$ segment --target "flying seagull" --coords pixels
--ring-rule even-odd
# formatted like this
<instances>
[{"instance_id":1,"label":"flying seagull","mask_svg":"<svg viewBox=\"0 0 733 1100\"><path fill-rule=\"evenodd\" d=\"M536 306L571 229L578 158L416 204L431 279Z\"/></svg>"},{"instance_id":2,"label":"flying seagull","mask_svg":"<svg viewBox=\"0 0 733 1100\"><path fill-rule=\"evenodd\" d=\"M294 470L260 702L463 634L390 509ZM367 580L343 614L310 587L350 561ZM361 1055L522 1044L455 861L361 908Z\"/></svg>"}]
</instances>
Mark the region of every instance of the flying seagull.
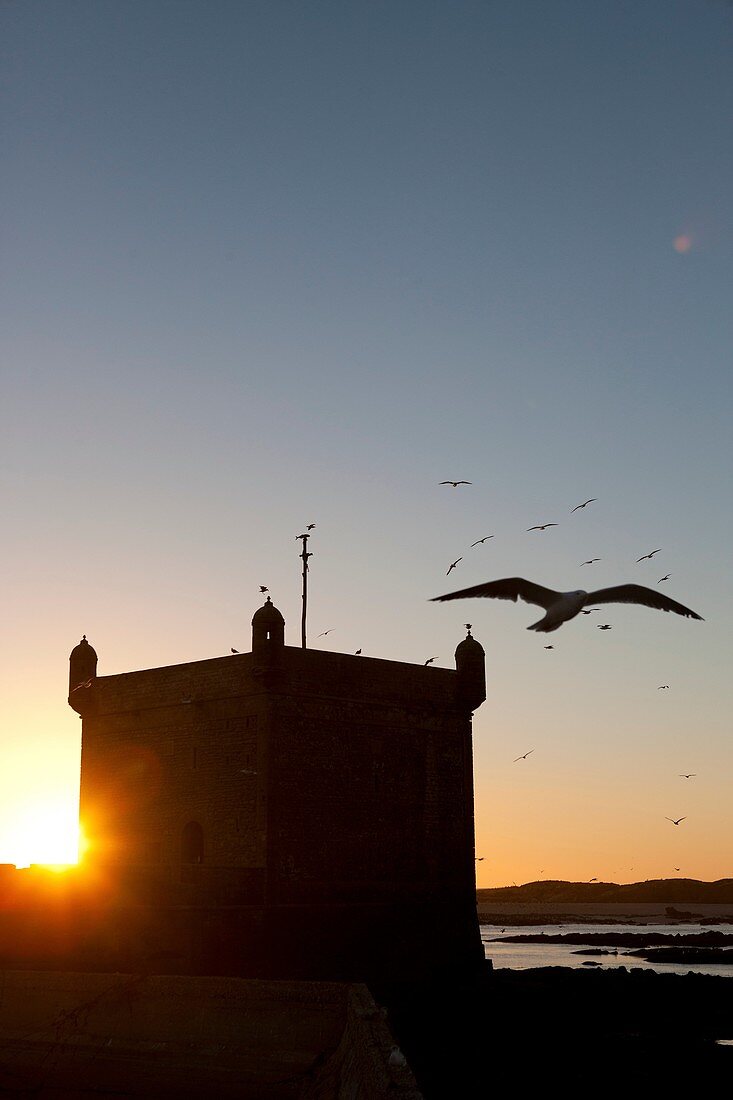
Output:
<instances>
[{"instance_id":1,"label":"flying seagull","mask_svg":"<svg viewBox=\"0 0 733 1100\"><path fill-rule=\"evenodd\" d=\"M559 525L556 523L548 523L541 525L537 525L527 529L527 533L532 531L537 530L543 531L550 527Z\"/></svg>"},{"instance_id":2,"label":"flying seagull","mask_svg":"<svg viewBox=\"0 0 733 1100\"><path fill-rule=\"evenodd\" d=\"M269 592L269 587L260 585L259 588L260 588L260 592L264 594L265 593Z\"/></svg>"},{"instance_id":3,"label":"flying seagull","mask_svg":"<svg viewBox=\"0 0 733 1100\"><path fill-rule=\"evenodd\" d=\"M437 658L437 656L433 656L424 662L424 665L427 666L433 663Z\"/></svg>"},{"instance_id":4,"label":"flying seagull","mask_svg":"<svg viewBox=\"0 0 733 1100\"><path fill-rule=\"evenodd\" d=\"M450 573L457 565L462 559L462 557L458 557L460 558L458 559L451 564L448 570L446 575L449 575Z\"/></svg>"},{"instance_id":5,"label":"flying seagull","mask_svg":"<svg viewBox=\"0 0 733 1100\"><path fill-rule=\"evenodd\" d=\"M519 760L523 760L527 758L531 753L535 751L534 748L533 750L529 750L528 752L521 756L515 759L513 762L518 762Z\"/></svg>"},{"instance_id":6,"label":"flying seagull","mask_svg":"<svg viewBox=\"0 0 733 1100\"><path fill-rule=\"evenodd\" d=\"M581 610L580 614L587 615L595 611L599 611L600 609L601 608L592 607L594 608L582 609Z\"/></svg>"},{"instance_id":7,"label":"flying seagull","mask_svg":"<svg viewBox=\"0 0 733 1100\"><path fill-rule=\"evenodd\" d=\"M318 637L326 636L329 632L330 633L333 628L329 628L329 630L327 630L318 635Z\"/></svg>"},{"instance_id":8,"label":"flying seagull","mask_svg":"<svg viewBox=\"0 0 733 1100\"><path fill-rule=\"evenodd\" d=\"M438 484L443 485L450 485L455 488L461 485L469 485L473 484L469 481L462 480L458 481L445 480Z\"/></svg>"},{"instance_id":9,"label":"flying seagull","mask_svg":"<svg viewBox=\"0 0 733 1100\"><path fill-rule=\"evenodd\" d=\"M463 598L489 597L517 601L517 599L542 607L546 613L544 617L526 628L548 633L557 629L565 622L575 617L587 604L606 603L634 603L700 620L702 617L687 607L656 591L637 584L620 585L589 592L582 590L563 592L549 589L522 578L512 577L488 582L433 598L434 602Z\"/></svg>"},{"instance_id":10,"label":"flying seagull","mask_svg":"<svg viewBox=\"0 0 733 1100\"><path fill-rule=\"evenodd\" d=\"M661 547L643 556L636 560L636 564L644 560L651 559L657 553L661 552Z\"/></svg>"},{"instance_id":11,"label":"flying seagull","mask_svg":"<svg viewBox=\"0 0 733 1100\"><path fill-rule=\"evenodd\" d=\"M671 822L676 826L677 826L681 823L680 822L686 819L686 817L682 817L678 819L671 819L667 817L665 817L665 819Z\"/></svg>"},{"instance_id":12,"label":"flying seagull","mask_svg":"<svg viewBox=\"0 0 733 1100\"><path fill-rule=\"evenodd\" d=\"M575 507L571 511L571 513L577 510L584 509L588 504L597 500L597 498L589 498L589 499Z\"/></svg>"},{"instance_id":13,"label":"flying seagull","mask_svg":"<svg viewBox=\"0 0 733 1100\"><path fill-rule=\"evenodd\" d=\"M668 574L659 579L658 584L663 582L667 580L671 577L671 574Z\"/></svg>"},{"instance_id":14,"label":"flying seagull","mask_svg":"<svg viewBox=\"0 0 733 1100\"><path fill-rule=\"evenodd\" d=\"M658 686L658 690L668 690L670 686L667 684L663 685Z\"/></svg>"},{"instance_id":15,"label":"flying seagull","mask_svg":"<svg viewBox=\"0 0 733 1100\"><path fill-rule=\"evenodd\" d=\"M581 563L581 566L595 563L603 559L599 558L593 558L595 559L590 559Z\"/></svg>"},{"instance_id":16,"label":"flying seagull","mask_svg":"<svg viewBox=\"0 0 733 1100\"><path fill-rule=\"evenodd\" d=\"M311 531L309 530L315 529L316 525L317 524L310 524L306 526L306 531Z\"/></svg>"},{"instance_id":17,"label":"flying seagull","mask_svg":"<svg viewBox=\"0 0 733 1100\"><path fill-rule=\"evenodd\" d=\"M546 646L542 647L547 650L554 650L554 645L548 645Z\"/></svg>"},{"instance_id":18,"label":"flying seagull","mask_svg":"<svg viewBox=\"0 0 733 1100\"><path fill-rule=\"evenodd\" d=\"M490 535L478 540L471 545L471 549L478 545L483 543L489 539L493 538L495 535Z\"/></svg>"},{"instance_id":19,"label":"flying seagull","mask_svg":"<svg viewBox=\"0 0 733 1100\"><path fill-rule=\"evenodd\" d=\"M679 773L682 778L688 779L694 777L696 777L696 773Z\"/></svg>"},{"instance_id":20,"label":"flying seagull","mask_svg":"<svg viewBox=\"0 0 733 1100\"><path fill-rule=\"evenodd\" d=\"M606 630L612 629L612 625L610 624L597 624L597 628L605 631Z\"/></svg>"}]
</instances>

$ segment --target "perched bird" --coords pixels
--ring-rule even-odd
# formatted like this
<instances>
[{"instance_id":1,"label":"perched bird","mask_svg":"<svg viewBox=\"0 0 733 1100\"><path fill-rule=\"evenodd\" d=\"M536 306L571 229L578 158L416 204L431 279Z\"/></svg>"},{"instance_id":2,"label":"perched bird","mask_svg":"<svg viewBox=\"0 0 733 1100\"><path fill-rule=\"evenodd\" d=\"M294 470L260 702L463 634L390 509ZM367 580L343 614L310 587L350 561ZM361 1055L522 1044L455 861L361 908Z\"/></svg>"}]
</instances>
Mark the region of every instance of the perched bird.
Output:
<instances>
[{"instance_id":1,"label":"perched bird","mask_svg":"<svg viewBox=\"0 0 733 1100\"><path fill-rule=\"evenodd\" d=\"M590 559L581 563L581 566L595 563L603 559L599 558L593 558L595 559Z\"/></svg>"},{"instance_id":2,"label":"perched bird","mask_svg":"<svg viewBox=\"0 0 733 1100\"><path fill-rule=\"evenodd\" d=\"M635 584L628 584L601 589L589 593L583 590L564 592L549 589L522 578L515 577L492 581L434 598L433 602L464 598L487 597L517 601L520 597L524 601L542 607L546 613L543 618L530 625L527 629L548 632L556 630L565 622L575 617L587 604L606 603L634 603L700 620L703 618L690 609L668 597L646 587Z\"/></svg>"},{"instance_id":3,"label":"perched bird","mask_svg":"<svg viewBox=\"0 0 733 1100\"><path fill-rule=\"evenodd\" d=\"M559 525L556 523L548 523L541 525L537 525L527 529L527 533L532 531L537 530L543 531L550 527Z\"/></svg>"},{"instance_id":4,"label":"perched bird","mask_svg":"<svg viewBox=\"0 0 733 1100\"><path fill-rule=\"evenodd\" d=\"M658 686L658 690L668 690L670 686L667 684L663 685Z\"/></svg>"},{"instance_id":5,"label":"perched bird","mask_svg":"<svg viewBox=\"0 0 733 1100\"><path fill-rule=\"evenodd\" d=\"M230 652L233 654L239 654L237 653L241 652L234 648L230 648Z\"/></svg>"},{"instance_id":6,"label":"perched bird","mask_svg":"<svg viewBox=\"0 0 733 1100\"><path fill-rule=\"evenodd\" d=\"M682 777L688 779L694 777L696 777L696 773L679 773L681 778Z\"/></svg>"},{"instance_id":7,"label":"perched bird","mask_svg":"<svg viewBox=\"0 0 733 1100\"><path fill-rule=\"evenodd\" d=\"M577 510L584 509L588 504L597 500L597 498L589 498L589 499L575 507L571 511L571 513Z\"/></svg>"},{"instance_id":8,"label":"perched bird","mask_svg":"<svg viewBox=\"0 0 733 1100\"><path fill-rule=\"evenodd\" d=\"M310 524L306 526L306 530L309 531L315 529L316 525L317 524Z\"/></svg>"},{"instance_id":9,"label":"perched bird","mask_svg":"<svg viewBox=\"0 0 733 1100\"><path fill-rule=\"evenodd\" d=\"M450 573L457 565L462 559L462 557L458 557L460 558L458 559L451 564L448 570L446 575L449 575Z\"/></svg>"},{"instance_id":10,"label":"perched bird","mask_svg":"<svg viewBox=\"0 0 733 1100\"><path fill-rule=\"evenodd\" d=\"M471 544L471 549L478 545L483 543L489 539L496 537L493 535L489 535Z\"/></svg>"},{"instance_id":11,"label":"perched bird","mask_svg":"<svg viewBox=\"0 0 733 1100\"><path fill-rule=\"evenodd\" d=\"M592 882L596 882L599 880L595 877L594 877L587 881Z\"/></svg>"},{"instance_id":12,"label":"perched bird","mask_svg":"<svg viewBox=\"0 0 733 1100\"><path fill-rule=\"evenodd\" d=\"M543 648L547 650L554 650L554 645L547 645L543 647Z\"/></svg>"},{"instance_id":13,"label":"perched bird","mask_svg":"<svg viewBox=\"0 0 733 1100\"><path fill-rule=\"evenodd\" d=\"M475 857L475 861L478 862L483 861L485 857Z\"/></svg>"},{"instance_id":14,"label":"perched bird","mask_svg":"<svg viewBox=\"0 0 733 1100\"><path fill-rule=\"evenodd\" d=\"M469 485L473 484L469 481L462 480L458 481L445 480L438 484L443 485L450 485L455 488L461 485Z\"/></svg>"},{"instance_id":15,"label":"perched bird","mask_svg":"<svg viewBox=\"0 0 733 1100\"><path fill-rule=\"evenodd\" d=\"M686 817L682 817L679 819L671 819L667 817L664 818L677 826L681 823L680 822L686 819Z\"/></svg>"},{"instance_id":16,"label":"perched bird","mask_svg":"<svg viewBox=\"0 0 733 1100\"><path fill-rule=\"evenodd\" d=\"M528 752L521 756L515 759L513 762L518 762L519 760L523 760L527 758L531 753L535 751L534 748L533 750L529 750Z\"/></svg>"},{"instance_id":17,"label":"perched bird","mask_svg":"<svg viewBox=\"0 0 733 1100\"><path fill-rule=\"evenodd\" d=\"M360 648L355 651L355 655L361 655L362 653L362 649Z\"/></svg>"},{"instance_id":18,"label":"perched bird","mask_svg":"<svg viewBox=\"0 0 733 1100\"><path fill-rule=\"evenodd\" d=\"M644 560L651 559L657 553L661 552L661 547L643 556L636 560L636 564Z\"/></svg>"},{"instance_id":19,"label":"perched bird","mask_svg":"<svg viewBox=\"0 0 733 1100\"><path fill-rule=\"evenodd\" d=\"M659 579L658 584L667 581L671 576L671 574L668 574Z\"/></svg>"},{"instance_id":20,"label":"perched bird","mask_svg":"<svg viewBox=\"0 0 733 1100\"><path fill-rule=\"evenodd\" d=\"M424 662L424 665L427 666L433 663L437 658L435 655Z\"/></svg>"},{"instance_id":21,"label":"perched bird","mask_svg":"<svg viewBox=\"0 0 733 1100\"><path fill-rule=\"evenodd\" d=\"M265 593L269 592L269 588L265 586L260 585L259 588L260 588L260 592L264 594Z\"/></svg>"},{"instance_id":22,"label":"perched bird","mask_svg":"<svg viewBox=\"0 0 733 1100\"><path fill-rule=\"evenodd\" d=\"M674 869L675 871L679 871L682 869L679 867L675 867Z\"/></svg>"},{"instance_id":23,"label":"perched bird","mask_svg":"<svg viewBox=\"0 0 733 1100\"><path fill-rule=\"evenodd\" d=\"M612 629L612 625L610 624L597 624L597 628L605 631L606 630Z\"/></svg>"},{"instance_id":24,"label":"perched bird","mask_svg":"<svg viewBox=\"0 0 733 1100\"><path fill-rule=\"evenodd\" d=\"M329 628L329 629L325 631L318 635L318 637L322 637L328 635L326 634L330 633L333 628Z\"/></svg>"}]
</instances>

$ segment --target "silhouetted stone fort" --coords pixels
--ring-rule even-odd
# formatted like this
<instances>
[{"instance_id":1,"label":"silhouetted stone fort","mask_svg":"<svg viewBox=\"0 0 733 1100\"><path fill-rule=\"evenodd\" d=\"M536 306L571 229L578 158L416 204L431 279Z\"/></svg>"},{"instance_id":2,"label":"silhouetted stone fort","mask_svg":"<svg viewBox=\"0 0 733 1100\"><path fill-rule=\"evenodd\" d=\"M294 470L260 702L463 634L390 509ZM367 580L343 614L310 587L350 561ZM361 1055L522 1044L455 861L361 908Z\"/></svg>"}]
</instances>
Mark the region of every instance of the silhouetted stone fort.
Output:
<instances>
[{"instance_id":1,"label":"silhouetted stone fort","mask_svg":"<svg viewBox=\"0 0 733 1100\"><path fill-rule=\"evenodd\" d=\"M252 618L252 653L109 676L96 676L97 654L84 638L70 656L69 703L83 718L80 816L90 846L85 865L99 888L84 917L84 950L95 965L128 971L141 965L173 972L318 979L411 980L475 970L483 958L476 914L474 848L471 715L485 698L484 651L470 635L457 647L455 671L284 645L284 618L268 599Z\"/></svg>"}]
</instances>

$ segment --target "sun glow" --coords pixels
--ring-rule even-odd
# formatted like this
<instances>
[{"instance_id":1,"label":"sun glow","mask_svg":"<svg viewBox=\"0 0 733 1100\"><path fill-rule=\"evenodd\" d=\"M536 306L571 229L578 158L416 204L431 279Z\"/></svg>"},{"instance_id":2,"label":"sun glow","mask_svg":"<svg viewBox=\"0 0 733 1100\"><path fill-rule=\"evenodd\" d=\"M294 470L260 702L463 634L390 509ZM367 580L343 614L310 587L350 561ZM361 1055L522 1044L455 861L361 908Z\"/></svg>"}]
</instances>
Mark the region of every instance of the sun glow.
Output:
<instances>
[{"instance_id":1,"label":"sun glow","mask_svg":"<svg viewBox=\"0 0 733 1100\"><path fill-rule=\"evenodd\" d=\"M80 846L80 832L76 808L67 801L59 799L55 801L45 801L21 807L16 815L6 828L3 847L11 853L10 858L18 867L26 867L32 864L41 864L59 869L78 862Z\"/></svg>"}]
</instances>

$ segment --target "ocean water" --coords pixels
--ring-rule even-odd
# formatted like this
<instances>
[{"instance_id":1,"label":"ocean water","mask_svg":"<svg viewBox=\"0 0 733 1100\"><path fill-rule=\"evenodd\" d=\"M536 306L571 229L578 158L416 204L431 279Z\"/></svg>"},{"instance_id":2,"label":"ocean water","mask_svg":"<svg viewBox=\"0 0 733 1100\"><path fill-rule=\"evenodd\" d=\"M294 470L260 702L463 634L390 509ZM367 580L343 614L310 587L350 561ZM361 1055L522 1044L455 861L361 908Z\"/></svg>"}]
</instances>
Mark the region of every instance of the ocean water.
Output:
<instances>
[{"instance_id":1,"label":"ocean water","mask_svg":"<svg viewBox=\"0 0 733 1100\"><path fill-rule=\"evenodd\" d=\"M618 947L618 955L578 955L572 953L586 948L581 944L548 944L507 942L509 937L523 934L574 935L595 935L607 933L664 934L697 934L714 931L726 934L730 942L728 946L733 947L733 927L729 924L713 925L685 924L607 924L555 924L505 927L500 924L481 923L481 934L486 959L491 959L494 968L526 969L553 966L579 968L587 961L599 962L604 969L619 967L648 969L663 973L685 974L692 972L733 978L733 965L711 963L683 964L652 962L622 953L630 948ZM616 950L614 946L608 945L605 950ZM589 941L588 947L600 946Z\"/></svg>"}]
</instances>

